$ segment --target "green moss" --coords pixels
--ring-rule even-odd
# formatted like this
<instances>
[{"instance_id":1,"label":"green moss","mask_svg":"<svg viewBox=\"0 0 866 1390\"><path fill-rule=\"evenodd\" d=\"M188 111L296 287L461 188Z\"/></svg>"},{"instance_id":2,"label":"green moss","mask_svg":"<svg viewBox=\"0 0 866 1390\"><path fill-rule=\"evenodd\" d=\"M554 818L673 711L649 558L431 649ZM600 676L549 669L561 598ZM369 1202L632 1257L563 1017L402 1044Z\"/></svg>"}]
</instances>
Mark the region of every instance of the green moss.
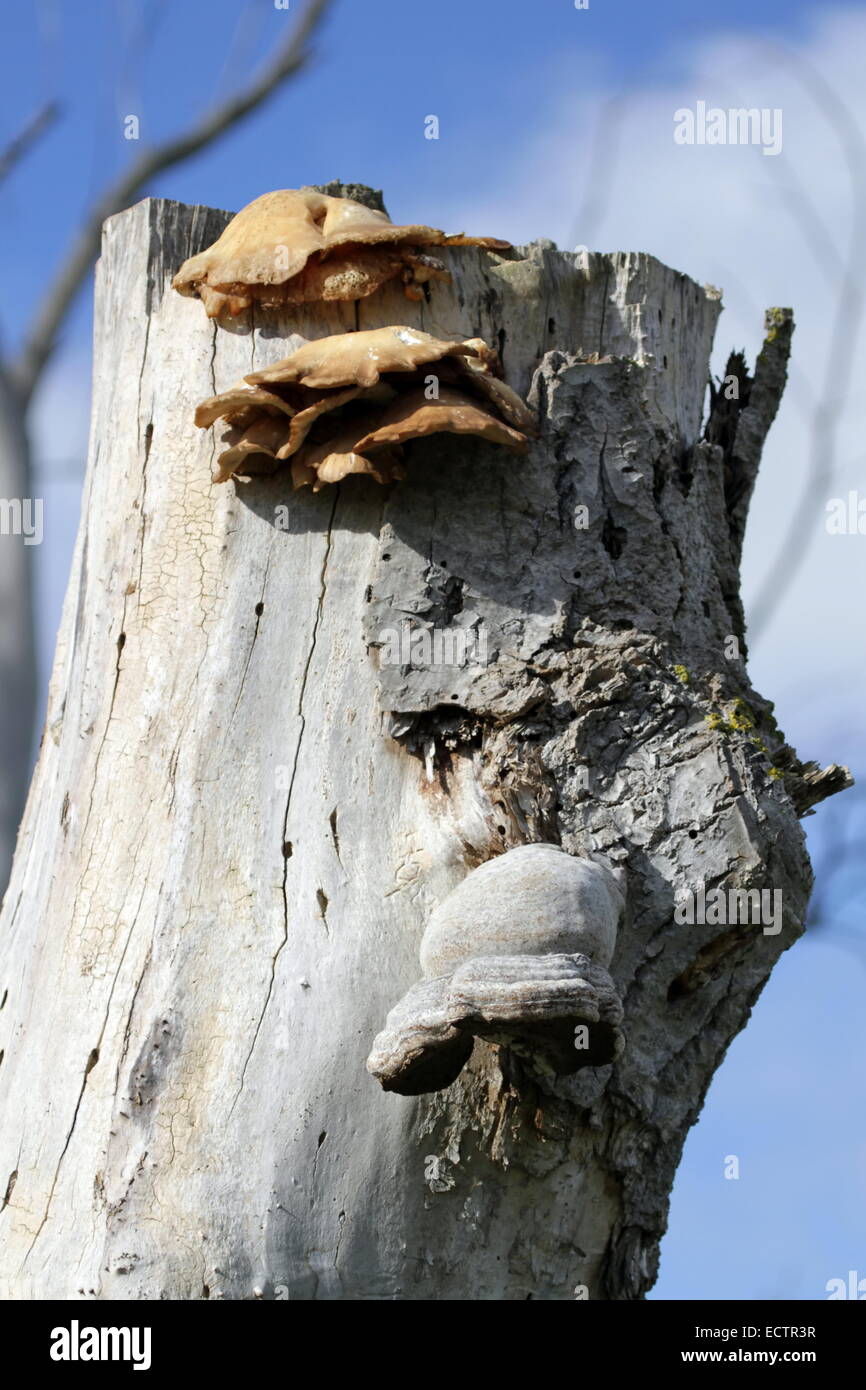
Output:
<instances>
[{"instance_id":1,"label":"green moss","mask_svg":"<svg viewBox=\"0 0 866 1390\"><path fill-rule=\"evenodd\" d=\"M677 664L673 666L673 671L679 681L684 685L688 685L690 681L690 675L687 669L681 664Z\"/></svg>"}]
</instances>

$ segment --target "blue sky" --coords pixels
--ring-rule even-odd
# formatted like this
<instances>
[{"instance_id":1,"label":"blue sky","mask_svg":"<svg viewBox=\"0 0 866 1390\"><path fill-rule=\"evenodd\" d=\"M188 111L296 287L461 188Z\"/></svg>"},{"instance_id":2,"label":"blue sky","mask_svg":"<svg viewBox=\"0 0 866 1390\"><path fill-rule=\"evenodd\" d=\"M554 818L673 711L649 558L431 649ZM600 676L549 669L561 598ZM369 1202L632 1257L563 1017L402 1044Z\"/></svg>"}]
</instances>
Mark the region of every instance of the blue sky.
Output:
<instances>
[{"instance_id":1,"label":"blue sky","mask_svg":"<svg viewBox=\"0 0 866 1390\"><path fill-rule=\"evenodd\" d=\"M385 188L394 218L428 215L446 193L450 203L483 184L500 185L511 147L532 127L554 120L557 95L571 83L603 75L609 87L655 84L683 69L682 47L720 29L714 9L686 0L616 3L592 0L587 11L576 11L571 0L441 0L434 6L408 4L402 0L341 0L317 44L321 59L306 75L214 149L158 180L159 194L235 209L270 187L295 186L336 176ZM60 95L65 118L7 187L3 236L14 249L17 273L4 309L4 332L15 332L91 197L131 154L123 136L123 116L139 115L142 141L158 140L180 128L254 66L299 10L299 0L286 13L267 0L134 0L41 0L30 6L4 7L4 49L16 52L0 93L0 129L13 130L40 101ZM797 0L730 0L722 9L725 32L796 34L807 27L816 7ZM423 117L433 112L440 118L441 140L423 140ZM577 205L576 190L564 188L561 196Z\"/></svg>"},{"instance_id":2,"label":"blue sky","mask_svg":"<svg viewBox=\"0 0 866 1390\"><path fill-rule=\"evenodd\" d=\"M832 337L833 280L791 208L797 188L812 198L841 256L853 231L851 189L828 117L779 55L792 53L814 65L865 131L866 6L818 6L798 0L731 0L722 8L688 0L595 0L582 12L569 0L441 0L435 7L398 0L341 0L317 44L319 59L300 80L211 151L160 178L150 192L235 209L265 190L339 178L382 186L393 217L522 240L542 235L598 247L647 250L726 292L715 367L731 346L757 347L763 306L793 303L798 321L791 385L766 453L744 560L747 607L766 579L809 460L807 427ZM655 1298L821 1298L827 1279L866 1269L866 1023L862 1003L866 979L862 873L850 871L829 896L824 924L784 958L714 1082L702 1118L689 1137L675 1192ZM123 139L124 117L137 115L143 143L168 136L251 72L300 8L277 10L271 0L42 0L4 10L0 135L5 141L44 99L60 97L64 118L6 183L0 236L7 272L0 322L3 346L14 345L90 200L140 147ZM752 649L752 675L802 755L866 770L862 716L866 645L861 604L866 536L828 537L817 513L798 541L807 562ZM33 412L47 537L38 555L41 659L49 666L74 535L86 442L90 315L90 288L80 298ZM785 114L785 149L778 162L753 150L677 151L671 137L672 112L701 98L723 105L780 106ZM839 405L839 450L831 496L866 487L862 390ZM610 139L610 170L602 195L587 202L587 177L598 138ZM830 806L806 823L817 848L839 836L840 812ZM860 383L866 378L863 333L852 344ZM440 140L424 140L424 117L439 117ZM740 1157L740 1179L723 1179L728 1154ZM854 829L862 862L863 814Z\"/></svg>"}]
</instances>

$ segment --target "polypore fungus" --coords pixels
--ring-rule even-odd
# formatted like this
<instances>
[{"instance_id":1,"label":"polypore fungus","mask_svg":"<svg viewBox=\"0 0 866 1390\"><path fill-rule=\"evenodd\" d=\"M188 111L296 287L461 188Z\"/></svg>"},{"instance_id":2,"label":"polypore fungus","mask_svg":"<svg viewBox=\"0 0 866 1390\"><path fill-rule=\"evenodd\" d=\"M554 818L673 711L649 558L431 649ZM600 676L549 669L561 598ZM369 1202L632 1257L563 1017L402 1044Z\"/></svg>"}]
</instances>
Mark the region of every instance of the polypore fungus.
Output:
<instances>
[{"instance_id":1,"label":"polypore fungus","mask_svg":"<svg viewBox=\"0 0 866 1390\"><path fill-rule=\"evenodd\" d=\"M623 1049L621 1002L608 971L625 899L617 876L605 865L570 855L553 845L535 844L517 847L473 870L434 910L421 943L422 978L390 1012L366 1064L385 1090L411 1096L445 1088L454 1081L472 1052L475 1036L508 1047L545 1074L570 1074L585 1066L601 1066L614 1061Z\"/></svg>"},{"instance_id":2,"label":"polypore fungus","mask_svg":"<svg viewBox=\"0 0 866 1390\"><path fill-rule=\"evenodd\" d=\"M518 452L525 451L528 442L525 436L497 418L464 393L446 388L435 398L428 400L423 390L412 391L398 397L384 410L376 427L357 441L357 447L361 452L389 444L399 444L434 433L445 432L476 435L493 443L505 445Z\"/></svg>"},{"instance_id":3,"label":"polypore fungus","mask_svg":"<svg viewBox=\"0 0 866 1390\"><path fill-rule=\"evenodd\" d=\"M423 331L402 326L391 326L378 329L335 335L306 343L292 354L273 365L247 376L246 381L252 384L301 384L308 387L322 389L355 384L366 388L375 385L384 372L410 372L448 356L478 355L477 345L481 340L466 342L441 340Z\"/></svg>"},{"instance_id":4,"label":"polypore fungus","mask_svg":"<svg viewBox=\"0 0 866 1390\"><path fill-rule=\"evenodd\" d=\"M360 449L358 442L375 422L376 415L370 411L358 413L348 420L323 442L309 444L292 461L293 487L310 484L316 492L324 484L337 482L352 473L368 474L382 485L405 477L399 448L383 447L368 451L374 455L368 458Z\"/></svg>"},{"instance_id":5,"label":"polypore fungus","mask_svg":"<svg viewBox=\"0 0 866 1390\"><path fill-rule=\"evenodd\" d=\"M451 278L443 264L418 247L475 245L497 250L510 249L510 243L496 239L451 235L423 225L394 226L386 214L349 199L332 197L308 188L270 192L256 199L237 214L212 246L187 260L174 277L173 286L182 294L201 297L209 317L239 314L254 301L267 308L323 300L355 300L370 295L391 279L401 276L407 298L421 299L427 280Z\"/></svg>"},{"instance_id":6,"label":"polypore fungus","mask_svg":"<svg viewBox=\"0 0 866 1390\"><path fill-rule=\"evenodd\" d=\"M225 450L217 461L214 481L272 471L291 459L293 486L319 488L353 473L363 473L384 484L403 478L402 446L413 439L444 432L472 435L521 453L527 447L527 435L537 433L536 416L498 374L501 370L497 354L480 339L451 342L403 325L338 335L309 342L275 365L261 370L197 407L195 423L204 429L222 418L229 427ZM435 364L436 394L431 395L431 377L422 370Z\"/></svg>"}]
</instances>

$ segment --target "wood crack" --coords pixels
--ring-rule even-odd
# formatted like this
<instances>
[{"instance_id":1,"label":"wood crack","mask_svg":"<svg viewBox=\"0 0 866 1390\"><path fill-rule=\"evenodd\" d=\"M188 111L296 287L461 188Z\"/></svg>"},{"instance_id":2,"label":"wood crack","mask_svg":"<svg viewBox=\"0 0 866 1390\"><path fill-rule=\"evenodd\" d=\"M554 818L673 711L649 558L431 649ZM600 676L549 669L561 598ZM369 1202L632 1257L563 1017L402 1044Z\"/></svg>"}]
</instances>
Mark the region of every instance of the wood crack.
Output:
<instances>
[{"instance_id":1,"label":"wood crack","mask_svg":"<svg viewBox=\"0 0 866 1390\"><path fill-rule=\"evenodd\" d=\"M334 523L339 497L339 488L336 488L327 530L325 548L320 574L319 592L310 645L302 675L297 712L300 719L300 727L294 755L284 816L280 850L283 867L281 888L283 907L283 936L272 956L268 986L265 999L241 1073L239 1086L229 1111L231 1115L243 1090L246 1075L273 992L278 960L288 941L289 931L289 911L287 887L289 856L285 853L291 804L306 723L304 711L304 701L309 674L318 639L327 586L327 573L332 544Z\"/></svg>"}]
</instances>

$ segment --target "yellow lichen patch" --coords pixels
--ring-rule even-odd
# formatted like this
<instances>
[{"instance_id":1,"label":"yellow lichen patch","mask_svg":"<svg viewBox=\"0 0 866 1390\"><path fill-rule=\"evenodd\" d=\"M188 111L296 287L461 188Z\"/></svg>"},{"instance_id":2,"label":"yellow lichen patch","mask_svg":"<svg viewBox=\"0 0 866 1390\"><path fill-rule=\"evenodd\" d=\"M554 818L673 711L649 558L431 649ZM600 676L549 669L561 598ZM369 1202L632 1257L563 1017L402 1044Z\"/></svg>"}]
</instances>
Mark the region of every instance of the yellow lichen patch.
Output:
<instances>
[{"instance_id":1,"label":"yellow lichen patch","mask_svg":"<svg viewBox=\"0 0 866 1390\"><path fill-rule=\"evenodd\" d=\"M757 731L758 722L753 712L741 697L737 697L724 707L724 711L714 710L705 716L705 722L710 730L721 733L729 737L736 734L743 734L749 743L769 760L772 755L764 739ZM783 771L772 765L768 770L769 776L778 781L784 777ZM770 716L767 723L777 732L774 718Z\"/></svg>"}]
</instances>

